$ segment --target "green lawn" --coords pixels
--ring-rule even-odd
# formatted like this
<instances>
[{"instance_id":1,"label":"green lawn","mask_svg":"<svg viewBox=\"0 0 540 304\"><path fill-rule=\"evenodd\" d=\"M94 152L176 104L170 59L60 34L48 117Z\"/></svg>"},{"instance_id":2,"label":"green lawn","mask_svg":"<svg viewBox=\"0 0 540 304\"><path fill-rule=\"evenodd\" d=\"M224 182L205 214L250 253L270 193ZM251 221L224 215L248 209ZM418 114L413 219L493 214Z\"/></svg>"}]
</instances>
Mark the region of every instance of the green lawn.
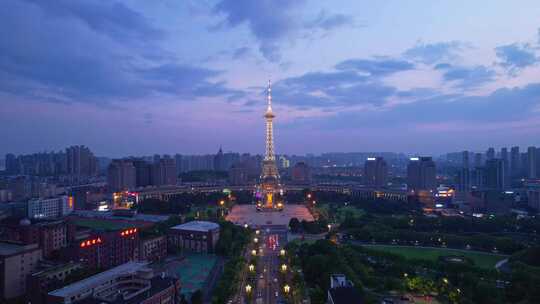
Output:
<instances>
[{"instance_id":1,"label":"green lawn","mask_svg":"<svg viewBox=\"0 0 540 304\"><path fill-rule=\"evenodd\" d=\"M435 261L437 260L439 256L456 255L461 255L473 260L475 265L481 268L490 269L494 268L497 262L508 257L509 256L488 253L473 251L466 251L451 249L422 248L414 247L383 245L362 245L367 248L368 248L400 255L408 259L421 259Z\"/></svg>"}]
</instances>

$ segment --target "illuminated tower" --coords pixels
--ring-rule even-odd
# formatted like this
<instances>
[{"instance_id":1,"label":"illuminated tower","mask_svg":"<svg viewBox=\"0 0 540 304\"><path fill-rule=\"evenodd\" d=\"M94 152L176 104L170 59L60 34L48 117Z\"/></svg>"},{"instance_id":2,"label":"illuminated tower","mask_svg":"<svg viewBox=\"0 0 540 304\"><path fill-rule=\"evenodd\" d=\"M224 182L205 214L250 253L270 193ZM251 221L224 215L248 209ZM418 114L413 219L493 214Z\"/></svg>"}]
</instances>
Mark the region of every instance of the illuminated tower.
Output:
<instances>
[{"instance_id":1,"label":"illuminated tower","mask_svg":"<svg viewBox=\"0 0 540 304\"><path fill-rule=\"evenodd\" d=\"M274 151L273 128L273 119L276 117L272 110L271 83L269 80L267 91L267 109L264 116L266 121L266 146L265 155L262 166L261 183L261 188L263 196L264 209L280 209L284 206L280 198L281 187L279 181L279 173L276 164Z\"/></svg>"}]
</instances>

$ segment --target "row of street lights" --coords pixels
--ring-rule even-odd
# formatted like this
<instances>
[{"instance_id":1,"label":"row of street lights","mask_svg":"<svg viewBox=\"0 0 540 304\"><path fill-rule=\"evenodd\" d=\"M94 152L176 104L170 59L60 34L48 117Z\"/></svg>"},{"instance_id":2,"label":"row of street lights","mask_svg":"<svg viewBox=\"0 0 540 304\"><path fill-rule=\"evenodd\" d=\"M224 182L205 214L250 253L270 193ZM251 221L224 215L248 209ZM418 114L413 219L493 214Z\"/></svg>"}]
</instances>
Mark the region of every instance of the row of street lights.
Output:
<instances>
[{"instance_id":1,"label":"row of street lights","mask_svg":"<svg viewBox=\"0 0 540 304\"><path fill-rule=\"evenodd\" d=\"M253 290L253 287L248 283L245 287L245 291L247 296L250 296ZM287 284L286 283L283 287L283 292L288 295L291 291L291 287ZM288 267L284 262L281 266L281 270L284 274L287 271ZM248 270L251 272L255 272L255 265L251 263L251 264L248 265ZM258 251L254 248L251 252L252 256L257 256ZM259 242L259 238L254 236L253 240L254 244L258 244ZM281 249L279 254L281 255L279 256L285 256L286 252L284 249ZM255 233L256 235L260 235L260 230L256 230ZM262 248L259 248L259 253L263 254L262 253ZM245 224L244 227L248 229L248 224Z\"/></svg>"}]
</instances>

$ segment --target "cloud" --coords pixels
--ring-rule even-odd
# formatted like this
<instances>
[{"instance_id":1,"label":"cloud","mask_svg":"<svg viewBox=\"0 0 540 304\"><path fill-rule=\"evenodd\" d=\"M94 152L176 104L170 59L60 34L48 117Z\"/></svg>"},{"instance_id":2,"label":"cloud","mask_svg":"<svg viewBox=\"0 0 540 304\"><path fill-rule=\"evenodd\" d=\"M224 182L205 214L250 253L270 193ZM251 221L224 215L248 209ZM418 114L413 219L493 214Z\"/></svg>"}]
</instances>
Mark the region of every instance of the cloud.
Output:
<instances>
[{"instance_id":1,"label":"cloud","mask_svg":"<svg viewBox=\"0 0 540 304\"><path fill-rule=\"evenodd\" d=\"M339 70L351 70L366 73L372 76L381 76L388 75L402 71L413 70L415 67L413 63L404 60L398 59L391 59L382 57L384 58L368 59L351 59L338 63L335 67Z\"/></svg>"},{"instance_id":2,"label":"cloud","mask_svg":"<svg viewBox=\"0 0 540 304\"><path fill-rule=\"evenodd\" d=\"M470 88L477 87L486 83L494 80L496 75L495 71L486 67L482 65L478 65L473 67L460 67L446 66L442 69L444 70L443 77L444 80L452 82L458 87L463 88Z\"/></svg>"},{"instance_id":3,"label":"cloud","mask_svg":"<svg viewBox=\"0 0 540 304\"><path fill-rule=\"evenodd\" d=\"M290 37L299 36L307 30L322 29L320 30L328 31L354 23L352 16L341 14L332 14L322 10L315 19L309 22L303 22L301 16L297 10L306 1L270 0L260 0L256 1L246 0L222 0L215 5L213 10L215 14L224 15L224 20L218 27L228 26L232 28L247 25L248 29L255 37L259 44L259 50L266 59L272 62L277 62L281 61L281 56L280 45L285 38Z\"/></svg>"},{"instance_id":4,"label":"cloud","mask_svg":"<svg viewBox=\"0 0 540 304\"><path fill-rule=\"evenodd\" d=\"M314 128L335 129L359 129L370 128L374 126L382 126L396 130L405 130L419 126L425 126L435 124L455 125L456 126L474 124L480 125L518 121L538 117L538 113L534 113L534 109L540 106L540 83L533 83L523 87L503 88L484 96L470 96L451 94L440 94L420 99L412 103L404 103L391 107L357 111L341 111L332 116L310 118L292 125L309 125ZM431 131L427 128L426 132Z\"/></svg>"},{"instance_id":5,"label":"cloud","mask_svg":"<svg viewBox=\"0 0 540 304\"><path fill-rule=\"evenodd\" d=\"M236 27L242 24L246 24L260 44L259 48L262 54L270 61L279 61L280 57L278 45L279 40L295 29L298 25L291 12L294 7L299 4L299 1L275 0L263 0L259 1L241 0L221 0L214 8L215 13L225 15L225 25L232 27Z\"/></svg>"},{"instance_id":6,"label":"cloud","mask_svg":"<svg viewBox=\"0 0 540 304\"><path fill-rule=\"evenodd\" d=\"M506 45L495 48L496 55L499 60L498 64L505 68L509 73L514 74L518 71L529 66L534 65L540 61L540 59L536 56L533 48L528 44L521 44L513 43L515 44Z\"/></svg>"},{"instance_id":7,"label":"cloud","mask_svg":"<svg viewBox=\"0 0 540 304\"><path fill-rule=\"evenodd\" d=\"M464 43L459 41L450 41L448 42L442 42L426 44L427 43L418 43L413 47L407 50L403 53L403 57L427 64L433 64L442 61L452 61L459 57L458 53L468 46Z\"/></svg>"},{"instance_id":8,"label":"cloud","mask_svg":"<svg viewBox=\"0 0 540 304\"><path fill-rule=\"evenodd\" d=\"M251 51L252 50L248 47L240 47L233 52L232 57L232 58L236 60L245 58Z\"/></svg>"},{"instance_id":9,"label":"cloud","mask_svg":"<svg viewBox=\"0 0 540 304\"><path fill-rule=\"evenodd\" d=\"M312 29L323 29L327 31L337 28L345 26L350 26L354 25L354 17L350 15L340 14L332 14L325 10L322 10L317 17L313 20L305 23L305 28Z\"/></svg>"},{"instance_id":10,"label":"cloud","mask_svg":"<svg viewBox=\"0 0 540 304\"><path fill-rule=\"evenodd\" d=\"M138 71L142 80L143 88L147 94L153 91L160 93L168 93L185 98L208 97L233 95L239 92L226 88L223 82L212 82L210 79L221 74L221 72L204 68L186 65L172 64L165 64L152 68L146 69L142 69Z\"/></svg>"},{"instance_id":11,"label":"cloud","mask_svg":"<svg viewBox=\"0 0 540 304\"><path fill-rule=\"evenodd\" d=\"M6 0L0 13L0 82L0 91L18 96L24 96L56 102L85 102L105 104L115 101L123 101L155 94L171 94L179 97L228 96L237 92L226 88L224 83L211 80L220 72L209 69L180 64L163 55L157 43L161 34L141 16L123 5L112 2L75 2L69 1L32 3ZM149 45L138 47L126 39L110 39L124 33L129 37L145 40ZM118 21L118 16L127 18Z\"/></svg>"},{"instance_id":12,"label":"cloud","mask_svg":"<svg viewBox=\"0 0 540 304\"><path fill-rule=\"evenodd\" d=\"M394 87L388 86L355 71L347 70L342 71L314 72L304 74L300 76L283 79L275 83L273 92L275 100L278 102L305 109L310 108L342 107L348 105L365 105L382 104L397 91Z\"/></svg>"},{"instance_id":13,"label":"cloud","mask_svg":"<svg viewBox=\"0 0 540 304\"><path fill-rule=\"evenodd\" d=\"M71 18L82 22L94 31L102 33L116 39L135 41L146 40L157 40L161 39L166 35L163 31L153 26L144 16L120 2L112 1L92 1L88 0L76 1L65 0L51 1L25 0L36 5L43 9L43 11L50 15L60 19Z\"/></svg>"}]
</instances>

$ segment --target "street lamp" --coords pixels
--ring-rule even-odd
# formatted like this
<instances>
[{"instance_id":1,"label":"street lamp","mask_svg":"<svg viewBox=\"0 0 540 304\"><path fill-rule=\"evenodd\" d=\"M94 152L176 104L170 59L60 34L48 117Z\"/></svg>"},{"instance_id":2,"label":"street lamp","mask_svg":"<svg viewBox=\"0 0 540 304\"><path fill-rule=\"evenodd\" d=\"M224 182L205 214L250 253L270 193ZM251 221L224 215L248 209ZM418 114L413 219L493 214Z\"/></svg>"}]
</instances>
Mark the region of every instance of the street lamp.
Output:
<instances>
[{"instance_id":1,"label":"street lamp","mask_svg":"<svg viewBox=\"0 0 540 304\"><path fill-rule=\"evenodd\" d=\"M443 278L443 282L446 284L448 284L448 279L447 278Z\"/></svg>"},{"instance_id":2,"label":"street lamp","mask_svg":"<svg viewBox=\"0 0 540 304\"><path fill-rule=\"evenodd\" d=\"M311 194L307 194L307 198L309 199L313 196Z\"/></svg>"},{"instance_id":3,"label":"street lamp","mask_svg":"<svg viewBox=\"0 0 540 304\"><path fill-rule=\"evenodd\" d=\"M253 239L254 243L258 243L258 238L255 238Z\"/></svg>"},{"instance_id":4,"label":"street lamp","mask_svg":"<svg viewBox=\"0 0 540 304\"><path fill-rule=\"evenodd\" d=\"M248 224L246 224L248 223L244 224L244 228L248 229L246 228L248 228Z\"/></svg>"},{"instance_id":5,"label":"street lamp","mask_svg":"<svg viewBox=\"0 0 540 304\"><path fill-rule=\"evenodd\" d=\"M252 286L248 284L245 286L245 290L247 294L250 294L252 290Z\"/></svg>"},{"instance_id":6,"label":"street lamp","mask_svg":"<svg viewBox=\"0 0 540 304\"><path fill-rule=\"evenodd\" d=\"M253 272L255 268L256 267L252 264L250 264L248 268L249 268L249 271Z\"/></svg>"},{"instance_id":7,"label":"street lamp","mask_svg":"<svg viewBox=\"0 0 540 304\"><path fill-rule=\"evenodd\" d=\"M222 200L219 202L220 206L222 206L226 203L224 202L226 201Z\"/></svg>"},{"instance_id":8,"label":"street lamp","mask_svg":"<svg viewBox=\"0 0 540 304\"><path fill-rule=\"evenodd\" d=\"M251 251L251 254L254 256L258 255L257 254L257 252L255 249Z\"/></svg>"},{"instance_id":9,"label":"street lamp","mask_svg":"<svg viewBox=\"0 0 540 304\"><path fill-rule=\"evenodd\" d=\"M284 272L288 271L287 270L287 265L286 264L282 264L281 266L281 270Z\"/></svg>"},{"instance_id":10,"label":"street lamp","mask_svg":"<svg viewBox=\"0 0 540 304\"><path fill-rule=\"evenodd\" d=\"M330 224L327 225L329 231L330 230L331 230L332 225Z\"/></svg>"},{"instance_id":11,"label":"street lamp","mask_svg":"<svg viewBox=\"0 0 540 304\"><path fill-rule=\"evenodd\" d=\"M258 236L260 234L260 230L256 230L255 232Z\"/></svg>"},{"instance_id":12,"label":"street lamp","mask_svg":"<svg viewBox=\"0 0 540 304\"><path fill-rule=\"evenodd\" d=\"M288 294L290 291L290 286L289 285L285 285L284 288L284 292Z\"/></svg>"},{"instance_id":13,"label":"street lamp","mask_svg":"<svg viewBox=\"0 0 540 304\"><path fill-rule=\"evenodd\" d=\"M285 255L285 250L283 249L280 250L280 255L283 256Z\"/></svg>"}]
</instances>

